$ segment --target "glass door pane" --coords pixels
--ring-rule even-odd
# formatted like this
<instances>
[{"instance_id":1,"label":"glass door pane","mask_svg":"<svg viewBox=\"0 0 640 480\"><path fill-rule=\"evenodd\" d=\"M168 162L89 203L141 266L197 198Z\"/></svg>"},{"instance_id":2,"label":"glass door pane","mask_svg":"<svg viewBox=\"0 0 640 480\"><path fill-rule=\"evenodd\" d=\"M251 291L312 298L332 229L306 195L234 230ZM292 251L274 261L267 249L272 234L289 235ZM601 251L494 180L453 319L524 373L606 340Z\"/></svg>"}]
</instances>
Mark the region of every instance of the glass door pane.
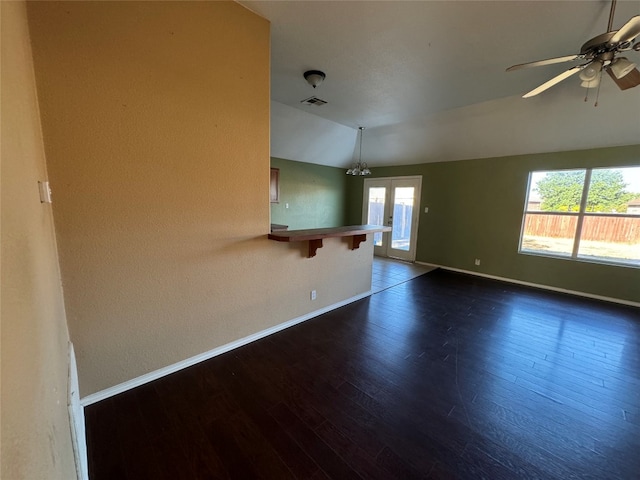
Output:
<instances>
[{"instance_id":1,"label":"glass door pane","mask_svg":"<svg viewBox=\"0 0 640 480\"><path fill-rule=\"evenodd\" d=\"M396 250L409 251L411 247L411 232L415 192L414 187L395 187L393 190L393 219L392 230L391 247Z\"/></svg>"},{"instance_id":2,"label":"glass door pane","mask_svg":"<svg viewBox=\"0 0 640 480\"><path fill-rule=\"evenodd\" d=\"M367 224L372 225L385 225L385 216L384 209L385 211L386 187L369 187L368 210ZM379 247L383 245L383 236L382 232L376 232L373 237L374 245Z\"/></svg>"}]
</instances>

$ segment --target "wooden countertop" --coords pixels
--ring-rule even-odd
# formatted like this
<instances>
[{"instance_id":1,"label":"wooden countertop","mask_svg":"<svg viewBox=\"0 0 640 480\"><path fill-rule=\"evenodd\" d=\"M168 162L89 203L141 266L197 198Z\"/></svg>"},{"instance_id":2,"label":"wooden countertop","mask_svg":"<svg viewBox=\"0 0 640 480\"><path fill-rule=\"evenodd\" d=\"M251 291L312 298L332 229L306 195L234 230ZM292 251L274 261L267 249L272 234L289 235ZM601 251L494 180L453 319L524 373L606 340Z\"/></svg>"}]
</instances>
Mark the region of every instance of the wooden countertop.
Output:
<instances>
[{"instance_id":1,"label":"wooden countertop","mask_svg":"<svg viewBox=\"0 0 640 480\"><path fill-rule=\"evenodd\" d=\"M301 230L274 231L268 235L269 239L282 242L290 242L309 241L309 258L315 256L317 249L322 247L322 239L334 237L352 237L352 250L359 248L360 243L366 240L366 234L391 231L391 227L375 225L351 225L349 226Z\"/></svg>"}]
</instances>

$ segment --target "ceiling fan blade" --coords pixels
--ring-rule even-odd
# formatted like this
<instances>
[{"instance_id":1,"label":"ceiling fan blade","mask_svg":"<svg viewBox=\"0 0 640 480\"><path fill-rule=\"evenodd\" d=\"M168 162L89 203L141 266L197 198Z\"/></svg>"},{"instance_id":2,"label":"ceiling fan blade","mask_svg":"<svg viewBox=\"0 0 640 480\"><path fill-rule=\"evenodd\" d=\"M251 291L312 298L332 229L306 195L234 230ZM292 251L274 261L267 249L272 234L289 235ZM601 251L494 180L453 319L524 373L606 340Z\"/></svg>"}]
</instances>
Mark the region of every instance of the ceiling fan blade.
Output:
<instances>
[{"instance_id":1,"label":"ceiling fan blade","mask_svg":"<svg viewBox=\"0 0 640 480\"><path fill-rule=\"evenodd\" d=\"M592 62L588 62L587 64L580 65L573 67L557 76L551 79L538 87L524 95L522 98L529 98L538 94L546 90L569 77L580 71Z\"/></svg>"},{"instance_id":2,"label":"ceiling fan blade","mask_svg":"<svg viewBox=\"0 0 640 480\"><path fill-rule=\"evenodd\" d=\"M636 67L629 73L623 77L619 79L613 73L609 67L606 71L620 89L624 90L635 87L640 85L640 72Z\"/></svg>"},{"instance_id":3,"label":"ceiling fan blade","mask_svg":"<svg viewBox=\"0 0 640 480\"><path fill-rule=\"evenodd\" d=\"M565 62L571 61L579 59L584 57L581 55L569 55L567 56L558 57L542 60L514 65L506 69L507 72L525 68L548 65Z\"/></svg>"},{"instance_id":4,"label":"ceiling fan blade","mask_svg":"<svg viewBox=\"0 0 640 480\"><path fill-rule=\"evenodd\" d=\"M634 39L640 35L640 14L633 17L618 30L611 38L606 44L610 47L616 45L623 42L630 42Z\"/></svg>"}]
</instances>

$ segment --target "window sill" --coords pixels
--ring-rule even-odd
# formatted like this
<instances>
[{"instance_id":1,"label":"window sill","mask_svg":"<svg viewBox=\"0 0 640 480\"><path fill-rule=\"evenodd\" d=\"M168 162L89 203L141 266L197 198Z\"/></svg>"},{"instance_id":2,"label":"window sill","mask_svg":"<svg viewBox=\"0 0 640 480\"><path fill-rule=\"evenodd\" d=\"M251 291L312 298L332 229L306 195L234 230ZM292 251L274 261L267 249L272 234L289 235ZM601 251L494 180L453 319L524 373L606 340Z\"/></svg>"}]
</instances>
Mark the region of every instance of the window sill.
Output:
<instances>
[{"instance_id":1,"label":"window sill","mask_svg":"<svg viewBox=\"0 0 640 480\"><path fill-rule=\"evenodd\" d=\"M556 259L601 265L607 266L622 267L640 269L640 261L633 261L636 263L627 263L612 261L612 260L584 257L578 257L574 258L569 255L561 255L559 254L555 255L547 253L540 253L533 251L522 251L518 251L519 254L545 258Z\"/></svg>"}]
</instances>

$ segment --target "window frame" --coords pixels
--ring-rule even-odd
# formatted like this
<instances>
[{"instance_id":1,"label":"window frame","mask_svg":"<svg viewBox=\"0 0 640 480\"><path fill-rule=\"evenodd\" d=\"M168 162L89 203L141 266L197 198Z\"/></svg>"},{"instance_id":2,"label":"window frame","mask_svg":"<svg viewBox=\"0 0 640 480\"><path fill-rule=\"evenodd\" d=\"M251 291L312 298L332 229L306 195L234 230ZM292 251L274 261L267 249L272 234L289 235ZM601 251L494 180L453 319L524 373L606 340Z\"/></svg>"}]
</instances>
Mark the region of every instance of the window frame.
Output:
<instances>
[{"instance_id":1,"label":"window frame","mask_svg":"<svg viewBox=\"0 0 640 480\"><path fill-rule=\"evenodd\" d=\"M640 269L640 264L636 264L600 258L592 258L588 256L580 256L579 251L585 217L640 218L640 214L597 212L587 212L586 209L593 170L611 170L627 168L640 168L640 165L627 165L625 166L599 167L591 167L545 170L533 170L529 171L518 248L518 254L529 255L583 262L617 266ZM529 199L531 192L531 183L535 172L566 172L568 171L585 171L579 211L575 212L529 210ZM577 221L573 241L572 251L570 255L565 255L557 253L550 253L545 251L523 250L523 244L527 215L552 215L577 217Z\"/></svg>"}]
</instances>

